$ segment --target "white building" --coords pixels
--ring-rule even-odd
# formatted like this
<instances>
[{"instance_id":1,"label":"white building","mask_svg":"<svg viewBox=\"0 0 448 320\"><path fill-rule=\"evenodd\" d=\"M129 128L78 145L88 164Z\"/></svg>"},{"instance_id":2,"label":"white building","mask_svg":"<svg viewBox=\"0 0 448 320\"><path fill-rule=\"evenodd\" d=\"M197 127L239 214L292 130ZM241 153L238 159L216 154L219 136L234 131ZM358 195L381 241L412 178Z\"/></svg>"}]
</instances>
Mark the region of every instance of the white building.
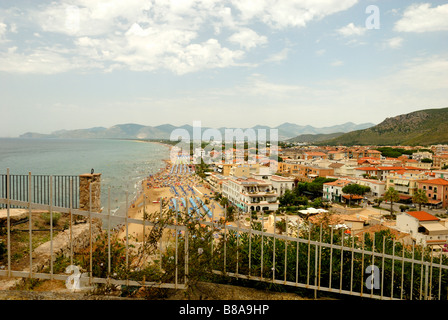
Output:
<instances>
[{"instance_id":1,"label":"white building","mask_svg":"<svg viewBox=\"0 0 448 320\"><path fill-rule=\"evenodd\" d=\"M436 179L441 178L439 179L444 179L448 180L448 170L434 170L433 173L435 174L434 178Z\"/></svg>"},{"instance_id":2,"label":"white building","mask_svg":"<svg viewBox=\"0 0 448 320\"><path fill-rule=\"evenodd\" d=\"M423 245L442 246L448 242L448 229L441 223L440 219L424 211L410 211L408 212L404 212L398 215L396 221L396 227L399 231L409 233L416 244Z\"/></svg>"},{"instance_id":3,"label":"white building","mask_svg":"<svg viewBox=\"0 0 448 320\"><path fill-rule=\"evenodd\" d=\"M279 205L278 198L278 194L274 189L271 182L266 180L260 180L252 178L236 177L230 177L222 185L222 195L230 200L229 201L245 212L258 211L277 210Z\"/></svg>"},{"instance_id":4,"label":"white building","mask_svg":"<svg viewBox=\"0 0 448 320\"><path fill-rule=\"evenodd\" d=\"M375 197L379 197L383 195L385 193L386 189L386 184L385 182L373 179L357 179L357 180L353 182L363 186L370 187L370 191L366 195Z\"/></svg>"},{"instance_id":5,"label":"white building","mask_svg":"<svg viewBox=\"0 0 448 320\"><path fill-rule=\"evenodd\" d=\"M293 178L279 176L277 175L272 175L270 178L270 183L271 181L274 190L278 193L279 197L283 196L286 190L293 190L295 185L294 180Z\"/></svg>"},{"instance_id":6,"label":"white building","mask_svg":"<svg viewBox=\"0 0 448 320\"><path fill-rule=\"evenodd\" d=\"M386 183L375 179L354 178L347 176L341 177L335 176L327 176L327 178L334 178L340 181L348 181L349 183L358 184L363 186L370 187L370 192L366 193L366 196L380 197L385 193L386 187ZM336 190L339 190L339 196L342 189L346 184L339 188L337 185L338 183L334 186L331 186L332 183L326 183L330 185L329 192L335 195ZM326 195L325 185L324 183L323 189L324 195L324 200ZM331 198L330 194L327 195Z\"/></svg>"},{"instance_id":7,"label":"white building","mask_svg":"<svg viewBox=\"0 0 448 320\"><path fill-rule=\"evenodd\" d=\"M345 180L339 179L337 180L332 182L328 182L323 184L323 201L341 202L343 193L342 190L345 186L351 184L352 182L348 180Z\"/></svg>"}]
</instances>

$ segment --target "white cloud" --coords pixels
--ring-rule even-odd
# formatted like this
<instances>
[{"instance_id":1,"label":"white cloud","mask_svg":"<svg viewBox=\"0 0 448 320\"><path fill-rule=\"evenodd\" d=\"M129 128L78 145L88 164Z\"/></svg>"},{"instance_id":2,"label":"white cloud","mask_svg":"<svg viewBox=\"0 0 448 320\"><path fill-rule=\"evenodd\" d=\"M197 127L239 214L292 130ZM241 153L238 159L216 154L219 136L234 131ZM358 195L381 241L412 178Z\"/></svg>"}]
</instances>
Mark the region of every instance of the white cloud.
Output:
<instances>
[{"instance_id":1,"label":"white cloud","mask_svg":"<svg viewBox=\"0 0 448 320\"><path fill-rule=\"evenodd\" d=\"M336 60L332 62L331 65L331 66L336 67L338 67L344 65L344 62L340 60Z\"/></svg>"},{"instance_id":2,"label":"white cloud","mask_svg":"<svg viewBox=\"0 0 448 320\"><path fill-rule=\"evenodd\" d=\"M76 36L95 36L109 34L111 30L127 28L130 23L137 21L143 16L143 12L150 9L150 3L137 0L122 1L90 0L71 1L53 2L41 10L30 12L30 16L41 28L44 32L50 32L59 33Z\"/></svg>"},{"instance_id":3,"label":"white cloud","mask_svg":"<svg viewBox=\"0 0 448 320\"><path fill-rule=\"evenodd\" d=\"M432 8L428 2L423 4L416 4L412 5L406 9L401 19L397 21L394 27L395 30L401 32L414 32L419 33L437 31L448 31L448 4L442 5Z\"/></svg>"},{"instance_id":4,"label":"white cloud","mask_svg":"<svg viewBox=\"0 0 448 320\"><path fill-rule=\"evenodd\" d=\"M288 27L303 27L312 20L317 20L341 11L347 10L357 3L357 0L307 0L309 1L297 0L280 1L272 0L233 0L232 3L240 11L240 19L243 21L249 21L255 19L259 20L272 27L280 29Z\"/></svg>"},{"instance_id":5,"label":"white cloud","mask_svg":"<svg viewBox=\"0 0 448 320\"><path fill-rule=\"evenodd\" d=\"M6 34L7 26L5 23L0 22L0 38L4 36Z\"/></svg>"},{"instance_id":6,"label":"white cloud","mask_svg":"<svg viewBox=\"0 0 448 320\"><path fill-rule=\"evenodd\" d=\"M416 92L429 92L439 90L443 90L448 93L448 57L432 56L431 57L417 58L407 62L403 65L402 69L398 71L390 78L390 82Z\"/></svg>"},{"instance_id":7,"label":"white cloud","mask_svg":"<svg viewBox=\"0 0 448 320\"><path fill-rule=\"evenodd\" d=\"M252 30L252 24L264 24L271 28L303 27L310 22L338 12L346 10L356 4L358 0L293 0L287 1L265 0L254 1L244 0L152 0L148 1L134 0L62 0L47 3L26 11L17 12L17 16L25 16L38 27L33 33L35 38L40 38L35 47L21 47L13 53L4 52L1 57L6 61L9 57L13 61L19 57L30 62L19 67L20 72L44 70L48 73L67 70L79 70L95 68L108 72L117 69L148 71L164 69L180 74L212 68L221 68L238 65L250 65L243 61L246 52L267 44L268 36ZM286 59L289 51L285 49L275 54L271 54L265 61L280 61ZM225 40L238 45L238 49L228 48L223 44ZM48 49L60 46L65 47L68 51L63 53ZM46 61L52 61L60 66L47 67ZM5 32L0 24L0 40ZM13 72L14 68L2 67ZM47 57L44 59L36 59L36 57Z\"/></svg>"},{"instance_id":8,"label":"white cloud","mask_svg":"<svg viewBox=\"0 0 448 320\"><path fill-rule=\"evenodd\" d=\"M266 36L261 36L251 29L247 28L242 28L237 32L231 35L228 40L233 43L237 44L242 48L249 50L256 47L260 45L266 44L268 41Z\"/></svg>"},{"instance_id":9,"label":"white cloud","mask_svg":"<svg viewBox=\"0 0 448 320\"><path fill-rule=\"evenodd\" d=\"M358 36L362 35L366 32L366 28L364 27L355 26L354 23L349 23L349 24L337 30L338 33L343 36Z\"/></svg>"},{"instance_id":10,"label":"white cloud","mask_svg":"<svg viewBox=\"0 0 448 320\"><path fill-rule=\"evenodd\" d=\"M265 61L268 62L277 62L286 60L288 57L290 50L289 48L285 48L278 52L268 57Z\"/></svg>"},{"instance_id":11,"label":"white cloud","mask_svg":"<svg viewBox=\"0 0 448 320\"><path fill-rule=\"evenodd\" d=\"M394 38L387 39L385 42L386 46L390 48L395 49L400 48L402 46L404 39L400 37L392 37Z\"/></svg>"},{"instance_id":12,"label":"white cloud","mask_svg":"<svg viewBox=\"0 0 448 320\"><path fill-rule=\"evenodd\" d=\"M0 52L0 70L13 73L49 74L59 73L68 71L76 67L61 55L48 49L40 50L35 50L30 53L23 53L17 52L18 47L11 47L5 52Z\"/></svg>"},{"instance_id":13,"label":"white cloud","mask_svg":"<svg viewBox=\"0 0 448 320\"><path fill-rule=\"evenodd\" d=\"M196 36L195 32L173 29L165 29L158 27L143 28L135 23L123 36L118 36L109 42L87 37L79 38L77 42L83 55L90 59L114 64L114 68L126 68L135 71L150 71L162 68L170 70L177 74L183 74L209 68L221 68L235 65L237 60L243 58L244 52L240 50L231 50L222 46L216 39L211 39L198 43L191 43Z\"/></svg>"}]
</instances>

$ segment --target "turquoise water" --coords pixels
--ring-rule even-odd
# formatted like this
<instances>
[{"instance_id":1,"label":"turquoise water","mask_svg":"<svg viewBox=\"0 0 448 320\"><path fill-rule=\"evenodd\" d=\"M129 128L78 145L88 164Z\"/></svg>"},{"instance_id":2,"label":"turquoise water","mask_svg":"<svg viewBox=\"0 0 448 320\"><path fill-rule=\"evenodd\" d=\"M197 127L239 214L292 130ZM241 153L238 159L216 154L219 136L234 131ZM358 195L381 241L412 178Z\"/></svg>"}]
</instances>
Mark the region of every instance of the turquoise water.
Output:
<instances>
[{"instance_id":1,"label":"turquoise water","mask_svg":"<svg viewBox=\"0 0 448 320\"><path fill-rule=\"evenodd\" d=\"M92 167L96 173L101 173L102 189L102 204L105 210L109 208L108 190L110 187L110 208L116 215L125 213L126 190L129 194L129 204L138 191L139 182L150 174L154 174L164 167L163 159L169 159L169 147L155 143L149 143L127 140L77 139L38 139L0 138L0 173L5 173L8 167L11 174L27 174L60 175L77 175L91 172Z\"/></svg>"}]
</instances>

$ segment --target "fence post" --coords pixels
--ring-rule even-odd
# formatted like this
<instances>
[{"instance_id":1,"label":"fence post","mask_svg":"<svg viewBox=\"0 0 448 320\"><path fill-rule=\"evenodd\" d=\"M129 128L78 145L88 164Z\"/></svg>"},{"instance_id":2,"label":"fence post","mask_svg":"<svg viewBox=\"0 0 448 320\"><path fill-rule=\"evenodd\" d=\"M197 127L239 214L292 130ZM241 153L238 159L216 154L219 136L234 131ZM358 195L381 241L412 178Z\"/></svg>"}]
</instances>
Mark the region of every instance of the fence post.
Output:
<instances>
[{"instance_id":1,"label":"fence post","mask_svg":"<svg viewBox=\"0 0 448 320\"><path fill-rule=\"evenodd\" d=\"M10 237L11 232L10 213L10 205L11 207L10 200L10 175L9 168L7 168L7 184L6 182L7 188L7 194L6 192L7 198L7 242L8 262L8 277L11 277L11 235Z\"/></svg>"},{"instance_id":2,"label":"fence post","mask_svg":"<svg viewBox=\"0 0 448 320\"><path fill-rule=\"evenodd\" d=\"M224 263L223 261L224 267L224 273L226 273L226 264L227 244L227 230L226 226L227 222L227 204L225 205L224 216L224 259L223 257ZM213 242L213 237L212 240ZM250 273L250 270L249 271Z\"/></svg>"},{"instance_id":3,"label":"fence post","mask_svg":"<svg viewBox=\"0 0 448 320\"><path fill-rule=\"evenodd\" d=\"M288 239L287 241L288 233L288 217L286 213L285 216L285 232L286 236L285 241L285 253L284 270L284 282L286 285L287 277L287 249Z\"/></svg>"},{"instance_id":4,"label":"fence post","mask_svg":"<svg viewBox=\"0 0 448 320\"><path fill-rule=\"evenodd\" d=\"M261 270L260 275L262 281L263 279L263 269L264 251L264 211L262 211L261 216ZM239 225L239 218L238 220L238 227ZM239 229L238 232L239 234ZM269 217L268 218L269 220ZM269 226L269 223L268 224Z\"/></svg>"},{"instance_id":5,"label":"fence post","mask_svg":"<svg viewBox=\"0 0 448 320\"><path fill-rule=\"evenodd\" d=\"M428 298L428 283L429 269L427 264L425 264L425 279L424 296L424 300L427 300Z\"/></svg>"},{"instance_id":6,"label":"fence post","mask_svg":"<svg viewBox=\"0 0 448 320\"><path fill-rule=\"evenodd\" d=\"M31 172L29 172L28 177L28 200L29 220L29 256L30 254L29 261L29 267L30 269L29 274L29 278L32 278L32 264L33 266L32 260L33 256L32 239L32 208L31 210L32 205L31 186Z\"/></svg>"},{"instance_id":7,"label":"fence post","mask_svg":"<svg viewBox=\"0 0 448 320\"><path fill-rule=\"evenodd\" d=\"M412 255L411 272L411 276L410 293L410 300L412 300L413 294L413 281L414 267L415 249L415 244L413 243L412 251Z\"/></svg>"},{"instance_id":8,"label":"fence post","mask_svg":"<svg viewBox=\"0 0 448 320\"><path fill-rule=\"evenodd\" d=\"M50 280L53 280L53 259L54 255L53 248L53 176L50 176L49 187L50 188L49 193L49 201L50 221Z\"/></svg>"},{"instance_id":9,"label":"fence post","mask_svg":"<svg viewBox=\"0 0 448 320\"><path fill-rule=\"evenodd\" d=\"M72 226L73 223L72 218L73 220L72 213L72 180L70 177L69 196L69 208L70 226L69 224L70 231L69 229L70 234L69 238L70 244L70 265L73 265L73 245Z\"/></svg>"},{"instance_id":10,"label":"fence post","mask_svg":"<svg viewBox=\"0 0 448 320\"><path fill-rule=\"evenodd\" d=\"M89 184L89 226L90 230L89 231L90 235L89 236L89 255L90 255L89 259L90 263L90 270L89 285L92 285L93 275L93 250L92 231L92 219L91 215L92 211L92 184Z\"/></svg>"}]
</instances>

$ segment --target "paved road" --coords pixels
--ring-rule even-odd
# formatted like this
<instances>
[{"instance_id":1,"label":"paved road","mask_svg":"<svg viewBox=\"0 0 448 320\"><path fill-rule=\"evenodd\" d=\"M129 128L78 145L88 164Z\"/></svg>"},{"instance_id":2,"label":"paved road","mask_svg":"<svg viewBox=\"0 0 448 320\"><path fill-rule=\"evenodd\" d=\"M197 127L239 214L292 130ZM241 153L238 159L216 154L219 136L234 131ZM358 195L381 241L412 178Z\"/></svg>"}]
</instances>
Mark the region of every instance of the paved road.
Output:
<instances>
[{"instance_id":1,"label":"paved road","mask_svg":"<svg viewBox=\"0 0 448 320\"><path fill-rule=\"evenodd\" d=\"M420 209L434 215L439 214L447 214L447 209L433 209L430 207L421 206L423 207ZM346 214L350 211L344 208L344 204L340 204L342 205L333 205L332 210L336 212L342 214ZM395 213L397 213L401 212L400 206L404 204L401 203L394 203L393 205L393 209ZM389 211L390 209L390 204L388 203L382 202L380 207L385 210ZM365 208L372 208L372 206L365 204L365 203L361 205ZM418 210L418 204L414 207ZM411 204L407 206L411 207ZM387 213L386 211L384 212Z\"/></svg>"}]
</instances>

